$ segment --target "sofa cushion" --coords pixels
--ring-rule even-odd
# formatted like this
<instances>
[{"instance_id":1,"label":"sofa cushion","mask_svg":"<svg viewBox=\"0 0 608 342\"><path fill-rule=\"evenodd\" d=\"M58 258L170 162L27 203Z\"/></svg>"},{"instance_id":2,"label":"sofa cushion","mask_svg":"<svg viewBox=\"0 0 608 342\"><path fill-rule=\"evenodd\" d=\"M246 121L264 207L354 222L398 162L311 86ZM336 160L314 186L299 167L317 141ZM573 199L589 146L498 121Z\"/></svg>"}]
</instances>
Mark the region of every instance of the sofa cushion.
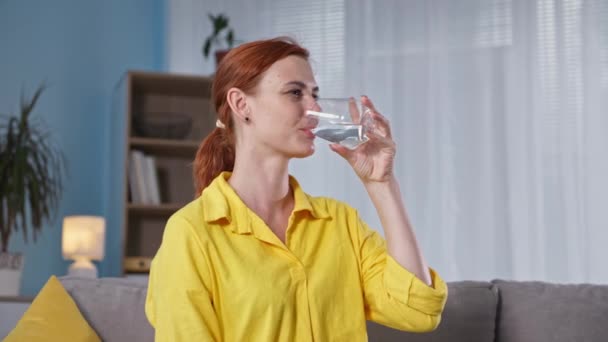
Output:
<instances>
[{"instance_id":1,"label":"sofa cushion","mask_svg":"<svg viewBox=\"0 0 608 342\"><path fill-rule=\"evenodd\" d=\"M16 342L27 341L31 342L40 341L63 341L86 342L98 342L101 340L82 315L74 301L64 288L60 282L55 276L51 276L47 282L37 295L15 328L2 342Z\"/></svg>"},{"instance_id":2,"label":"sofa cushion","mask_svg":"<svg viewBox=\"0 0 608 342\"><path fill-rule=\"evenodd\" d=\"M590 342L607 340L608 332L608 285L572 285L552 284L541 282L518 282L497 280L493 282L499 289L500 297L499 301L497 342L542 342L581 341Z\"/></svg>"},{"instance_id":3,"label":"sofa cushion","mask_svg":"<svg viewBox=\"0 0 608 342\"><path fill-rule=\"evenodd\" d=\"M122 278L111 278L89 279L73 277L61 277L60 281L76 303L84 317L104 341L110 342L117 341L128 341L133 342L154 341L154 331L146 318L144 311L147 287L147 283L140 283Z\"/></svg>"},{"instance_id":4,"label":"sofa cushion","mask_svg":"<svg viewBox=\"0 0 608 342\"><path fill-rule=\"evenodd\" d=\"M368 338L370 342L389 342L393 341L416 342L441 342L445 341L456 342L462 341L471 342L493 342L495 331L495 319L498 297L496 289L491 283L483 282L462 281L448 283L448 297L440 325L435 331L428 333L408 333L392 329L372 322L368 322Z\"/></svg>"}]
</instances>

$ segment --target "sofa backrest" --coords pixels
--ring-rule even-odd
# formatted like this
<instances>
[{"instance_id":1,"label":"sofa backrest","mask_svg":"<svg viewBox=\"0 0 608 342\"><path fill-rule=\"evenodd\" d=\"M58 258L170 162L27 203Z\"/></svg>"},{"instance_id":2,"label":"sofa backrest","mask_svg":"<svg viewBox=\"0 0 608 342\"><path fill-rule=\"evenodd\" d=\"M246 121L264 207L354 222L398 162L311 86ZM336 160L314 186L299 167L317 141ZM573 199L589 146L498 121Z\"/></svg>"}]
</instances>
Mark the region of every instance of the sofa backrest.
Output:
<instances>
[{"instance_id":1,"label":"sofa backrest","mask_svg":"<svg viewBox=\"0 0 608 342\"><path fill-rule=\"evenodd\" d=\"M368 341L373 342L390 342L394 341L415 342L493 342L495 335L495 326L498 297L496 289L491 283L483 282L462 281L448 283L448 298L439 327L433 332L420 334L408 333L392 329L372 322L368 322Z\"/></svg>"},{"instance_id":2,"label":"sofa backrest","mask_svg":"<svg viewBox=\"0 0 608 342\"><path fill-rule=\"evenodd\" d=\"M403 341L408 342L460 342L525 342L606 341L608 334L608 285L563 285L538 282L520 282L495 280L491 283L466 281L448 283L449 295L441 323L435 332L420 334L402 332L368 321L368 337L371 342ZM75 301L85 318L105 342L122 341L145 342L154 340L154 331L146 319L144 311L147 283L119 278L86 279L61 276L60 281Z\"/></svg>"},{"instance_id":3,"label":"sofa backrest","mask_svg":"<svg viewBox=\"0 0 608 342\"><path fill-rule=\"evenodd\" d=\"M563 342L578 341L593 342L608 341L608 285L594 285L580 284L574 285L556 284L541 282L522 282L495 280L493 282L499 291L497 342Z\"/></svg>"},{"instance_id":4,"label":"sofa backrest","mask_svg":"<svg viewBox=\"0 0 608 342\"><path fill-rule=\"evenodd\" d=\"M144 312L147 284L121 278L112 278L90 279L70 277L61 277L60 280L62 284L75 301L84 317L103 340L111 342L118 341L141 342L149 342L154 341L154 331L147 320Z\"/></svg>"},{"instance_id":5,"label":"sofa backrest","mask_svg":"<svg viewBox=\"0 0 608 342\"><path fill-rule=\"evenodd\" d=\"M105 342L121 341L146 342L154 340L154 332L145 316L144 309L147 286L146 282L138 282L121 278L87 279L61 276L60 281L75 301L85 318ZM434 332L422 334L407 333L379 325L368 321L368 337L371 342L407 341L418 342L462 341L473 342L494 342L495 320L498 298L496 291L491 283L463 281L465 282L452 282L448 284L449 295L439 328Z\"/></svg>"}]
</instances>

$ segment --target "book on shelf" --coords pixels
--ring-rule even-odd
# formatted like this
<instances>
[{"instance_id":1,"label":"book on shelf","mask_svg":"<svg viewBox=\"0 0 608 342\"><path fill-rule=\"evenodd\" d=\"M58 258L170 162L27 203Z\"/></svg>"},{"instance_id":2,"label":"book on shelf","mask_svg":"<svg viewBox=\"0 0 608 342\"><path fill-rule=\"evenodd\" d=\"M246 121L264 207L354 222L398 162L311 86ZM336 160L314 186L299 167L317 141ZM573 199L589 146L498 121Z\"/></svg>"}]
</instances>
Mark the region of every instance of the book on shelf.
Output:
<instances>
[{"instance_id":1,"label":"book on shelf","mask_svg":"<svg viewBox=\"0 0 608 342\"><path fill-rule=\"evenodd\" d=\"M130 155L130 163L128 172L129 176L129 187L131 194L131 201L135 204L149 204L156 205L161 204L157 169L156 166L156 160L154 156L146 155L141 151L137 150L131 150Z\"/></svg>"},{"instance_id":2,"label":"book on shelf","mask_svg":"<svg viewBox=\"0 0 608 342\"><path fill-rule=\"evenodd\" d=\"M161 203L160 196L158 177L156 165L156 157L149 155L144 155L145 163L146 177L145 181L147 190L148 198L150 204L158 205Z\"/></svg>"},{"instance_id":3,"label":"book on shelf","mask_svg":"<svg viewBox=\"0 0 608 342\"><path fill-rule=\"evenodd\" d=\"M136 204L140 204L145 202L144 194L143 193L145 186L143 183L143 167L138 160L141 152L136 150L130 150L130 159L128 172L129 174L129 186L131 194L131 202Z\"/></svg>"}]
</instances>

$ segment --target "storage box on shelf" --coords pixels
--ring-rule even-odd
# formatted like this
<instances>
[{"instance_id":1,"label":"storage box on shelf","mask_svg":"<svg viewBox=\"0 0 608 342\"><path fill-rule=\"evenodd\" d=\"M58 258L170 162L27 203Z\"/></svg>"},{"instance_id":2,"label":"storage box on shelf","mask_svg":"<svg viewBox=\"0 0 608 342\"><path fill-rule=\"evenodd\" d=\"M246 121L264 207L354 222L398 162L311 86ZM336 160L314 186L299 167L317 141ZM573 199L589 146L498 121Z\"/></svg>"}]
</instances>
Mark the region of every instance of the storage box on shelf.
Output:
<instances>
[{"instance_id":1,"label":"storage box on shelf","mask_svg":"<svg viewBox=\"0 0 608 342\"><path fill-rule=\"evenodd\" d=\"M212 78L199 76L135 71L129 71L123 80L124 104L126 112L125 180L124 196L123 249L123 275L149 272L150 262L160 245L164 227L168 218L176 211L194 198L194 191L191 165L200 142L215 126L215 116L210 98Z\"/></svg>"}]
</instances>

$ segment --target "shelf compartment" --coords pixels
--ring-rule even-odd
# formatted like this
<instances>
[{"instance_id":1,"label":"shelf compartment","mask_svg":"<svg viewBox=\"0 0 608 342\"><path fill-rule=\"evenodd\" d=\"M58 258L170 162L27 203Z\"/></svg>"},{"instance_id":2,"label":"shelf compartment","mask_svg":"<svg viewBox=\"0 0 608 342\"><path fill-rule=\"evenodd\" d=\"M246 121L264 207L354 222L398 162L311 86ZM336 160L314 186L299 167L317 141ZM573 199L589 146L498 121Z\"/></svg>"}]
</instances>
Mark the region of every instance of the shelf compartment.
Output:
<instances>
[{"instance_id":1,"label":"shelf compartment","mask_svg":"<svg viewBox=\"0 0 608 342\"><path fill-rule=\"evenodd\" d=\"M154 155L151 154L154 158L155 165L161 205L152 205L148 204L134 203L132 193L130 193L128 205L137 205L136 209L146 208L150 207L171 208L176 205L184 206L195 198L194 184L192 174L192 168L193 160L189 158L183 158L178 156Z\"/></svg>"},{"instance_id":2,"label":"shelf compartment","mask_svg":"<svg viewBox=\"0 0 608 342\"><path fill-rule=\"evenodd\" d=\"M156 254L161 243L164 231L168 218L167 216L147 215L129 215L128 220L128 224L126 234L126 244L125 257L130 257L134 256L141 257L152 257Z\"/></svg>"},{"instance_id":3,"label":"shelf compartment","mask_svg":"<svg viewBox=\"0 0 608 342\"><path fill-rule=\"evenodd\" d=\"M130 71L129 76L131 77L133 90L137 93L146 93L199 98L202 97L211 98L212 79L193 75L173 73L165 73L142 71Z\"/></svg>"},{"instance_id":4,"label":"shelf compartment","mask_svg":"<svg viewBox=\"0 0 608 342\"><path fill-rule=\"evenodd\" d=\"M138 137L130 137L129 141L131 149L137 149L149 154L167 155L185 158L189 158L193 161L200 143L199 141L187 140L179 140L161 139Z\"/></svg>"}]
</instances>

